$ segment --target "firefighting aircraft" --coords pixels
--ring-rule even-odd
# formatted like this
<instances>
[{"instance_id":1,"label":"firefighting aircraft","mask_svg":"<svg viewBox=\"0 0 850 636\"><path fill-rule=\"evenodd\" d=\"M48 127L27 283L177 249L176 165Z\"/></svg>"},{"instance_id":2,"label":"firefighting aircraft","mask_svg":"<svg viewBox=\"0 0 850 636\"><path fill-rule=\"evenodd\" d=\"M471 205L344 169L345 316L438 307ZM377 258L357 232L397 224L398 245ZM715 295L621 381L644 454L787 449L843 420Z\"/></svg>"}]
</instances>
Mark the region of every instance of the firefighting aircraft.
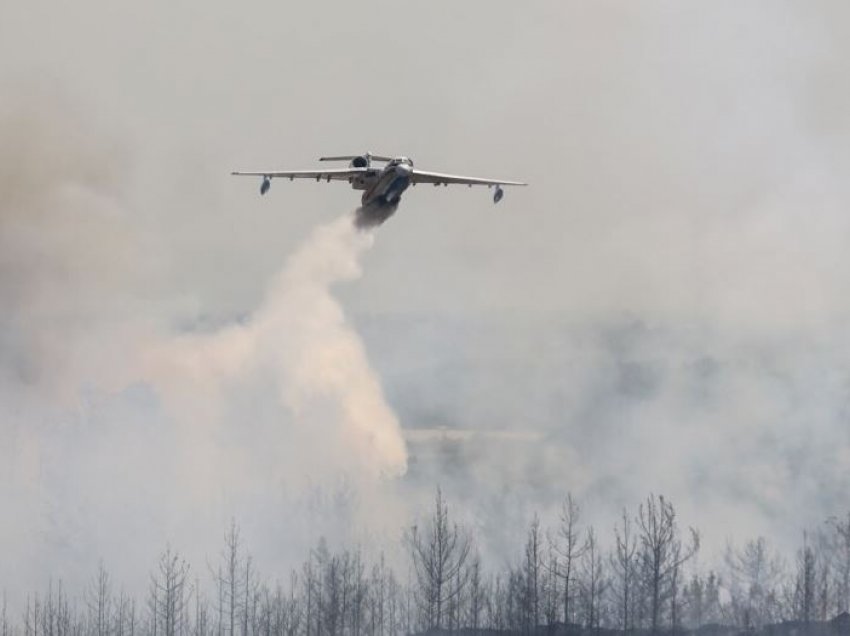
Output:
<instances>
[{"instance_id":1,"label":"firefighting aircraft","mask_svg":"<svg viewBox=\"0 0 850 636\"><path fill-rule=\"evenodd\" d=\"M282 171L232 172L238 176L258 176L262 178L260 192L263 196L270 188L272 178L313 179L317 181L347 181L354 190L363 190L362 207L357 210L358 225L366 226L380 224L396 211L402 195L409 186L424 183L436 186L454 184L471 186L482 185L494 188L493 201L497 204L505 194L501 186L525 186L527 183L504 180L475 178L420 170L414 168L413 161L407 157L391 157L367 153L356 156L337 156L321 157L318 161L349 161L349 168L299 171ZM384 165L373 165L374 161Z\"/></svg>"}]
</instances>

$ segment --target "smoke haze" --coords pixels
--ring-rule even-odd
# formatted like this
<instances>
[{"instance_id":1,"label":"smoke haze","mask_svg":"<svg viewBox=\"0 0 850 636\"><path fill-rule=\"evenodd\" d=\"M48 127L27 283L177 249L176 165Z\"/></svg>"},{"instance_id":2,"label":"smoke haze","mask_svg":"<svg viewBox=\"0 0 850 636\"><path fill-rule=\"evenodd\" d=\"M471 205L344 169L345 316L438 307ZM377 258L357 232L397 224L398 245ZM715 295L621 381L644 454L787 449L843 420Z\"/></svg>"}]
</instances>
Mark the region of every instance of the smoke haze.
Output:
<instances>
[{"instance_id":1,"label":"smoke haze","mask_svg":"<svg viewBox=\"0 0 850 636\"><path fill-rule=\"evenodd\" d=\"M708 555L727 538L764 534L793 545L804 528L849 509L848 344L848 90L847 10L843 2L794 3L552 2L504 6L479 0L434 9L394 2L291 7L273 2L145 3L126 6L101 0L72 7L38 0L0 10L0 504L1 588L33 589L51 573L72 584L86 581L100 557L121 581L141 579L167 541L198 563L217 553L223 528L236 516L253 551L284 567L322 532L341 542L395 537L440 481L458 513L477 526L488 553L506 558L535 510L549 517L567 489L584 501L588 516L606 529L616 511L655 490L672 498L684 523L702 528ZM487 194L462 188L412 188L377 240L337 216L356 201L350 189L309 183L277 183L262 200L253 182L227 178L230 169L308 168L319 153L368 151L410 154L422 168L530 181L494 209ZM469 436L449 444L439 428Z\"/></svg>"},{"instance_id":2,"label":"smoke haze","mask_svg":"<svg viewBox=\"0 0 850 636\"><path fill-rule=\"evenodd\" d=\"M372 246L373 236L355 227L353 214L317 227L287 260L257 310L233 323L214 328L173 331L141 305L145 284L156 280L155 267L146 272L142 232L130 223L110 149L100 145L95 132L41 96L23 99L0 118L0 138L4 148L2 217L4 337L2 378L4 431L2 507L11 514L0 538L17 556L3 561L3 580L23 571L32 585L47 571L76 587L86 580L85 562L103 557L123 564L120 575L142 572L158 548L150 540L180 542L200 562L216 552L220 530L197 543L199 523L221 530L230 516L248 517L256 533L276 534L282 543L269 558L283 567L320 534L341 540L354 540L358 531L340 533L339 526L398 533L396 503L382 484L405 473L407 456L400 428L367 361L363 346L331 292L332 286L359 278L361 255ZM305 517L281 530L277 520L256 513L271 503ZM380 506L388 516L365 513Z\"/></svg>"}]
</instances>

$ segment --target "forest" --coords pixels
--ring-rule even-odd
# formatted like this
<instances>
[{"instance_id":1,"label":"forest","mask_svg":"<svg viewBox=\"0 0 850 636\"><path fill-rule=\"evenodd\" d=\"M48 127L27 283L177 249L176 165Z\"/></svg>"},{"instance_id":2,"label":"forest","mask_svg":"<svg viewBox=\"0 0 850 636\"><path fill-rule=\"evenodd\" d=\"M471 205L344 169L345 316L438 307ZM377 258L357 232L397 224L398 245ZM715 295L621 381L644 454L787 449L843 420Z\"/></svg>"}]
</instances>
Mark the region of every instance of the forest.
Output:
<instances>
[{"instance_id":1,"label":"forest","mask_svg":"<svg viewBox=\"0 0 850 636\"><path fill-rule=\"evenodd\" d=\"M433 508L422 523L406 529L401 547L406 559L393 567L382 554L370 559L356 546L332 551L321 538L299 566L281 578L263 579L234 521L225 533L222 550L213 563L196 570L174 549L167 547L151 569L144 598L132 598L114 584L105 564L96 565L84 591L71 595L59 580L51 580L43 591L29 593L23 611L9 611L4 593L0 622L0 636L297 636L386 636L423 633L504 634L568 634L574 636L665 633L802 635L850 632L850 514L829 519L805 535L794 554L781 554L762 536L737 546L729 544L721 561L706 571L699 571L694 560L700 548L700 533L694 528L680 528L674 505L663 496L649 495L634 511L624 510L611 534L605 538L582 519L580 504L569 494L563 499L557 523L545 528L535 516L506 568L484 563L472 531L454 521L447 502L438 488Z\"/></svg>"}]
</instances>

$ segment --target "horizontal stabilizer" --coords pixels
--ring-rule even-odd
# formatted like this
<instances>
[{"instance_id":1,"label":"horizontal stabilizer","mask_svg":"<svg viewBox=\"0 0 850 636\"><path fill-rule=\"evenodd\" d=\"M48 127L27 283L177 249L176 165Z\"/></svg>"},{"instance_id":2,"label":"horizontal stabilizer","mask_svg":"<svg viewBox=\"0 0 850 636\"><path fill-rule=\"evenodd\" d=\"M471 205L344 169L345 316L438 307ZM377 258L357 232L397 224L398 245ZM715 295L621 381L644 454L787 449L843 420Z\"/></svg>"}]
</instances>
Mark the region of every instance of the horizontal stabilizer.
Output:
<instances>
[{"instance_id":1,"label":"horizontal stabilizer","mask_svg":"<svg viewBox=\"0 0 850 636\"><path fill-rule=\"evenodd\" d=\"M364 155L340 156L328 156L320 157L318 161L349 161L365 155L371 160L386 162L390 161L392 157L367 153Z\"/></svg>"}]
</instances>

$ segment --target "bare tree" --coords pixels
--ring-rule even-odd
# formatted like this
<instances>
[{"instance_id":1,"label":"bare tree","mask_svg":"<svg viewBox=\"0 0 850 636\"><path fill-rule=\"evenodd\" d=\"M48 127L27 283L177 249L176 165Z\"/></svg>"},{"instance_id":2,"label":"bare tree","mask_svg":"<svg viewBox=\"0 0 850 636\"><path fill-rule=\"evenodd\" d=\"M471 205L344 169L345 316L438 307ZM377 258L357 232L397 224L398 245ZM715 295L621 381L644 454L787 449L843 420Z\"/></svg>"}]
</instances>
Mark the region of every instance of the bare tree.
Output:
<instances>
[{"instance_id":1,"label":"bare tree","mask_svg":"<svg viewBox=\"0 0 850 636\"><path fill-rule=\"evenodd\" d=\"M837 612L843 612L850 611L850 511L844 518L832 517L826 523L833 533L833 550L832 561L835 567L835 574L836 588L835 595Z\"/></svg>"},{"instance_id":2,"label":"bare tree","mask_svg":"<svg viewBox=\"0 0 850 636\"><path fill-rule=\"evenodd\" d=\"M247 590L244 576L247 574L249 579L251 574L250 565L246 566L246 571L243 572L243 558L238 527L234 519L224 536L224 547L220 555L221 559L220 564L214 573L214 577L218 591L216 607L218 618L217 632L218 636L237 636L237 621L242 622L243 634L245 633L245 621L248 604L246 600Z\"/></svg>"},{"instance_id":3,"label":"bare tree","mask_svg":"<svg viewBox=\"0 0 850 636\"><path fill-rule=\"evenodd\" d=\"M445 609L462 591L468 575L464 568L471 549L471 539L464 529L450 523L448 508L438 487L434 515L422 533L415 525L408 537L417 580L418 596L425 625L428 629L442 629L445 623Z\"/></svg>"},{"instance_id":4,"label":"bare tree","mask_svg":"<svg viewBox=\"0 0 850 636\"><path fill-rule=\"evenodd\" d=\"M625 508L622 512L621 525L615 525L615 548L610 560L615 575L613 589L616 596L617 613L619 617L620 628L626 633L633 628L634 602L634 590L637 580L637 540L634 534L630 517Z\"/></svg>"},{"instance_id":5,"label":"bare tree","mask_svg":"<svg viewBox=\"0 0 850 636\"><path fill-rule=\"evenodd\" d=\"M815 609L815 598L817 563L815 552L809 543L808 533L804 533L803 546L797 551L796 569L791 600L795 619L807 624L813 620Z\"/></svg>"},{"instance_id":6,"label":"bare tree","mask_svg":"<svg viewBox=\"0 0 850 636\"><path fill-rule=\"evenodd\" d=\"M136 607L136 601L131 599L130 604L128 611L128 636L135 636L137 624Z\"/></svg>"},{"instance_id":7,"label":"bare tree","mask_svg":"<svg viewBox=\"0 0 850 636\"><path fill-rule=\"evenodd\" d=\"M558 556L555 566L556 571L563 582L563 612L564 622L568 624L574 621L572 602L575 595L575 573L577 561L583 555L587 548L581 537L580 522L580 508L569 492L562 504L559 525L556 538L551 542Z\"/></svg>"},{"instance_id":8,"label":"bare tree","mask_svg":"<svg viewBox=\"0 0 850 636\"><path fill-rule=\"evenodd\" d=\"M488 609L488 618L487 623L490 628L499 631L503 631L508 628L508 623L506 610L508 605L506 589L501 576L496 575L492 583L491 590L491 599Z\"/></svg>"},{"instance_id":9,"label":"bare tree","mask_svg":"<svg viewBox=\"0 0 850 636\"><path fill-rule=\"evenodd\" d=\"M348 573L343 570L347 566L339 556L331 554L323 538L316 550L316 563L318 572L317 591L317 634L335 636L344 631L347 607L346 588Z\"/></svg>"},{"instance_id":10,"label":"bare tree","mask_svg":"<svg viewBox=\"0 0 850 636\"><path fill-rule=\"evenodd\" d=\"M693 574L690 580L685 584L683 592L683 624L690 629L697 629L704 624L705 601L706 597L705 590L705 582L699 574Z\"/></svg>"},{"instance_id":11,"label":"bare tree","mask_svg":"<svg viewBox=\"0 0 850 636\"><path fill-rule=\"evenodd\" d=\"M360 550L358 549L353 552L346 551L343 555L345 566L343 571L346 584L346 607L343 615L347 617L346 623L349 627L349 633L355 636L360 636L364 623L366 601L368 596L368 583L366 577L366 570Z\"/></svg>"},{"instance_id":12,"label":"bare tree","mask_svg":"<svg viewBox=\"0 0 850 636\"><path fill-rule=\"evenodd\" d=\"M699 548L699 535L695 529L690 528L690 540L687 546L682 546L672 504L663 497L650 495L645 502L640 505L637 520L639 534L641 575L643 584L648 593L650 620L650 628L653 634L658 633L662 617L662 606L672 593L672 578L679 567L695 555Z\"/></svg>"},{"instance_id":13,"label":"bare tree","mask_svg":"<svg viewBox=\"0 0 850 636\"><path fill-rule=\"evenodd\" d=\"M820 566L817 573L815 611L816 619L820 621L827 621L832 610L834 592L832 586L832 573L828 555L822 552L820 560Z\"/></svg>"},{"instance_id":14,"label":"bare tree","mask_svg":"<svg viewBox=\"0 0 850 636\"><path fill-rule=\"evenodd\" d=\"M373 635L384 636L386 629L389 606L388 596L390 591L384 554L381 552L379 562L373 565L368 588L369 592L369 616L370 630Z\"/></svg>"},{"instance_id":15,"label":"bare tree","mask_svg":"<svg viewBox=\"0 0 850 636\"><path fill-rule=\"evenodd\" d=\"M543 613L547 627L547 632L551 634L557 629L560 607L560 589L557 562L557 555L550 542L546 559Z\"/></svg>"},{"instance_id":16,"label":"bare tree","mask_svg":"<svg viewBox=\"0 0 850 636\"><path fill-rule=\"evenodd\" d=\"M670 590L669 594L670 606L670 622L673 633L680 631L681 611L681 590L682 568L683 562L681 561L682 551L681 543L676 543L673 548L673 560L674 564L670 576Z\"/></svg>"},{"instance_id":17,"label":"bare tree","mask_svg":"<svg viewBox=\"0 0 850 636\"><path fill-rule=\"evenodd\" d=\"M175 636L186 633L186 613L190 596L190 591L186 583L190 566L168 547L161 556L157 571L151 577L150 594L151 620L154 633L160 633L164 636Z\"/></svg>"},{"instance_id":18,"label":"bare tree","mask_svg":"<svg viewBox=\"0 0 850 636\"><path fill-rule=\"evenodd\" d=\"M296 636L300 631L304 609L299 598L296 595L296 591L299 587L298 577L297 573L292 572L290 578L289 592L289 597L284 599L279 590L281 601L276 613L275 622L277 626L275 633L284 636Z\"/></svg>"},{"instance_id":19,"label":"bare tree","mask_svg":"<svg viewBox=\"0 0 850 636\"><path fill-rule=\"evenodd\" d=\"M42 632L43 636L61 636L70 632L72 628L71 615L68 603L67 594L64 593L61 581L56 584L54 595L52 582L49 586L49 593L48 593L50 609L46 616L47 622L43 626Z\"/></svg>"},{"instance_id":20,"label":"bare tree","mask_svg":"<svg viewBox=\"0 0 850 636\"><path fill-rule=\"evenodd\" d=\"M450 584L453 590L452 598L448 601L449 623L449 627L450 631L459 631L462 618L464 612L465 590L469 577L469 572L468 568L462 568L457 570Z\"/></svg>"},{"instance_id":21,"label":"bare tree","mask_svg":"<svg viewBox=\"0 0 850 636\"><path fill-rule=\"evenodd\" d=\"M722 585L722 580L714 571L710 571L704 579L705 583L702 610L703 624L718 623L721 619L722 614L721 607L720 592Z\"/></svg>"},{"instance_id":22,"label":"bare tree","mask_svg":"<svg viewBox=\"0 0 850 636\"><path fill-rule=\"evenodd\" d=\"M775 607L777 601L776 586L782 573L783 567L781 558L770 550L767 540L763 537L759 537L746 543L740 550L728 544L725 555L725 561L728 572L729 604L734 623L745 629L760 629L767 623L778 619Z\"/></svg>"},{"instance_id":23,"label":"bare tree","mask_svg":"<svg viewBox=\"0 0 850 636\"><path fill-rule=\"evenodd\" d=\"M102 561L98 565L97 573L85 593L85 598L88 609L87 621L89 626L90 633L96 636L105 636L110 633L111 626L110 622L110 612L112 597L110 578Z\"/></svg>"},{"instance_id":24,"label":"bare tree","mask_svg":"<svg viewBox=\"0 0 850 636\"><path fill-rule=\"evenodd\" d=\"M586 548L580 562L580 582L579 586L583 607L584 622L588 630L598 633L601 626L602 606L602 600L608 584L606 578L603 565L602 554L592 527L587 529L585 544Z\"/></svg>"},{"instance_id":25,"label":"bare tree","mask_svg":"<svg viewBox=\"0 0 850 636\"><path fill-rule=\"evenodd\" d=\"M318 632L314 627L316 621L314 617L318 614L316 608L318 604L317 599L319 588L317 577L313 551L311 551L308 559L302 567L302 575L301 579L305 604L304 610L305 628L305 632L306 636L312 636Z\"/></svg>"},{"instance_id":26,"label":"bare tree","mask_svg":"<svg viewBox=\"0 0 850 636\"><path fill-rule=\"evenodd\" d=\"M535 514L528 531L526 544L523 576L526 584L527 613L526 624L526 632L535 631L540 622L541 591L543 578L542 571L545 564L543 559L542 536L539 517Z\"/></svg>"},{"instance_id":27,"label":"bare tree","mask_svg":"<svg viewBox=\"0 0 850 636\"><path fill-rule=\"evenodd\" d=\"M473 633L477 634L482 627L482 620L484 613L487 596L487 588L482 579L480 555L476 553L472 560L469 570L469 600L466 621L467 626L472 629Z\"/></svg>"},{"instance_id":28,"label":"bare tree","mask_svg":"<svg viewBox=\"0 0 850 636\"><path fill-rule=\"evenodd\" d=\"M511 568L508 573L507 584L505 591L505 622L507 629L515 631L520 631L524 630L526 626L527 608L527 588L524 579L522 570L519 568Z\"/></svg>"},{"instance_id":29,"label":"bare tree","mask_svg":"<svg viewBox=\"0 0 850 636\"><path fill-rule=\"evenodd\" d=\"M259 586L252 565L253 565L251 556L247 555L244 560L244 566L241 578L242 592L243 592L241 605L242 612L241 616L242 620L242 636L248 636L249 632L249 628L253 627L256 621L256 614L259 601Z\"/></svg>"},{"instance_id":30,"label":"bare tree","mask_svg":"<svg viewBox=\"0 0 850 636\"><path fill-rule=\"evenodd\" d=\"M390 569L387 575L386 625L386 630L388 634L398 634L405 633L407 621L406 614L406 593L404 587L401 585L393 571Z\"/></svg>"},{"instance_id":31,"label":"bare tree","mask_svg":"<svg viewBox=\"0 0 850 636\"><path fill-rule=\"evenodd\" d=\"M38 596L36 593L31 602L28 595L24 619L24 636L36 636L39 631L40 605Z\"/></svg>"},{"instance_id":32,"label":"bare tree","mask_svg":"<svg viewBox=\"0 0 850 636\"><path fill-rule=\"evenodd\" d=\"M47 593L44 597L41 614L41 621L39 627L41 636L45 636L52 635L53 631L53 616L55 613L54 599L53 598L52 580L48 582L48 588Z\"/></svg>"},{"instance_id":33,"label":"bare tree","mask_svg":"<svg viewBox=\"0 0 850 636\"><path fill-rule=\"evenodd\" d=\"M205 636L211 632L208 602L200 590L200 582L196 578L195 585L195 607L194 630L194 636Z\"/></svg>"},{"instance_id":34,"label":"bare tree","mask_svg":"<svg viewBox=\"0 0 850 636\"><path fill-rule=\"evenodd\" d=\"M132 603L132 599L122 590L112 603L114 603L111 633L117 636L127 636L130 632L130 619Z\"/></svg>"}]
</instances>

